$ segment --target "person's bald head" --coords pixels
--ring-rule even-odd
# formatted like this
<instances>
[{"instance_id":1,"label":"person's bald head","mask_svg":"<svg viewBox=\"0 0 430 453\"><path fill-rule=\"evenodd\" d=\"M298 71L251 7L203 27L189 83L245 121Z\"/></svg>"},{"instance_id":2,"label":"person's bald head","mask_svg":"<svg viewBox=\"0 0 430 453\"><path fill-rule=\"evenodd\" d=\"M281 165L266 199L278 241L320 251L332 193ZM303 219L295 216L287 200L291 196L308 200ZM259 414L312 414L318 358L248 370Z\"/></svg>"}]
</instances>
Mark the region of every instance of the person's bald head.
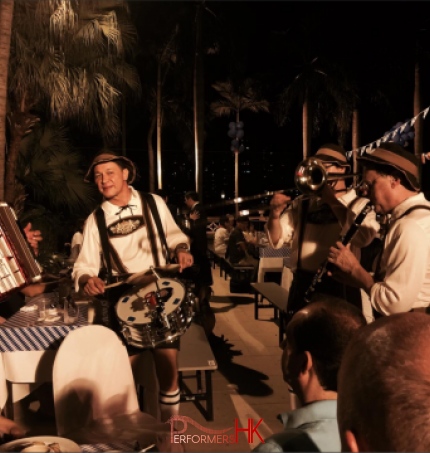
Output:
<instances>
[{"instance_id":1,"label":"person's bald head","mask_svg":"<svg viewBox=\"0 0 430 453\"><path fill-rule=\"evenodd\" d=\"M338 388L338 419L343 451L430 451L430 316L423 313L401 313L382 318L360 330L354 337L346 349L339 373Z\"/></svg>"},{"instance_id":2,"label":"person's bald head","mask_svg":"<svg viewBox=\"0 0 430 453\"><path fill-rule=\"evenodd\" d=\"M291 354L299 354L308 351L312 357L312 362L321 387L327 391L337 391L337 375L344 352L349 341L356 330L366 325L366 320L359 309L342 299L326 295L318 294L309 305L297 312L287 326L287 347L283 356L282 367L285 379L296 393L300 395L300 389L296 388L292 371L288 364Z\"/></svg>"}]
</instances>

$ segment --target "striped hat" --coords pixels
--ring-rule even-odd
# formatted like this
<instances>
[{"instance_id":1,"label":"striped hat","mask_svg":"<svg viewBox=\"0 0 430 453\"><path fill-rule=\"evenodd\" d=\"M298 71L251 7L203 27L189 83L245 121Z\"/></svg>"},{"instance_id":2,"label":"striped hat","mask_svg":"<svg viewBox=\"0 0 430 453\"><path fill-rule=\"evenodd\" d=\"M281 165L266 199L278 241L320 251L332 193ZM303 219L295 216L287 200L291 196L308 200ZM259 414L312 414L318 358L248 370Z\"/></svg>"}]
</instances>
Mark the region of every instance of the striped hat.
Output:
<instances>
[{"instance_id":1,"label":"striped hat","mask_svg":"<svg viewBox=\"0 0 430 453\"><path fill-rule=\"evenodd\" d=\"M84 178L84 182L92 182L94 179L94 169L97 165L109 162L116 162L120 161L123 167L128 168L129 172L127 183L132 184L136 177L136 168L134 163L129 159L124 156L114 154L110 152L105 152L96 156L90 166Z\"/></svg>"},{"instance_id":2,"label":"striped hat","mask_svg":"<svg viewBox=\"0 0 430 453\"><path fill-rule=\"evenodd\" d=\"M371 163L392 167L404 174L408 182L413 190L418 191L420 190L419 174L419 161L413 153L409 152L399 145L393 142L380 143L380 146L370 153L357 158L357 161L361 162L365 167L365 162L373 162Z\"/></svg>"},{"instance_id":3,"label":"striped hat","mask_svg":"<svg viewBox=\"0 0 430 453\"><path fill-rule=\"evenodd\" d=\"M316 153L315 156L316 157L324 162L333 164L334 165L342 167L347 167L347 170L350 170L351 167L346 158L346 153L344 149L339 145L329 143L321 146Z\"/></svg>"}]
</instances>

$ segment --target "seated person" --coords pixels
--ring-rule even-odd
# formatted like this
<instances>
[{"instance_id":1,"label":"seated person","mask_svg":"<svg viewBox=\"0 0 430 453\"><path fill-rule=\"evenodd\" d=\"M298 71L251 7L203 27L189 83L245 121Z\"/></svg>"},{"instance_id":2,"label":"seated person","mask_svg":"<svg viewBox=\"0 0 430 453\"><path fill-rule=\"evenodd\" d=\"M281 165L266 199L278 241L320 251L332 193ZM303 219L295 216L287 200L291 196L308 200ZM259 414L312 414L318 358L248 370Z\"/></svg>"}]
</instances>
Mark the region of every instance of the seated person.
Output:
<instances>
[{"instance_id":1,"label":"seated person","mask_svg":"<svg viewBox=\"0 0 430 453\"><path fill-rule=\"evenodd\" d=\"M259 452L306 451L341 452L341 446L336 415L337 409L337 375L343 354L351 338L356 331L366 325L366 320L359 309L346 301L333 296L318 294L313 302L297 312L287 326L287 337L281 363L284 379L289 386L291 392L295 393L302 406L295 410L278 415L284 425L284 430L265 439L265 443L259 445L253 450Z\"/></svg>"},{"instance_id":2,"label":"seated person","mask_svg":"<svg viewBox=\"0 0 430 453\"><path fill-rule=\"evenodd\" d=\"M259 258L257 244L258 244L258 240L257 233L255 229L255 225L251 222L250 221L248 230L244 232L244 235L247 242L247 245L248 253L252 256L258 259Z\"/></svg>"},{"instance_id":3,"label":"seated person","mask_svg":"<svg viewBox=\"0 0 430 453\"><path fill-rule=\"evenodd\" d=\"M258 260L257 260L249 254L247 242L244 233L249 227L249 218L246 216L239 216L236 220L236 227L232 231L229 238L227 252L227 257L231 264L235 264L247 266L252 265L257 268L258 264Z\"/></svg>"},{"instance_id":4,"label":"seated person","mask_svg":"<svg viewBox=\"0 0 430 453\"><path fill-rule=\"evenodd\" d=\"M430 344L428 340L430 336L430 316L425 313L402 312L378 319L361 330L356 334L346 350L339 373L338 404L338 421L343 450L354 452L362 451L421 452L430 451L430 394L429 390L430 374Z\"/></svg>"},{"instance_id":5,"label":"seated person","mask_svg":"<svg viewBox=\"0 0 430 453\"><path fill-rule=\"evenodd\" d=\"M257 242L257 233L255 229L255 226L251 221L248 228L244 233L246 239L249 244L256 244Z\"/></svg>"},{"instance_id":6,"label":"seated person","mask_svg":"<svg viewBox=\"0 0 430 453\"><path fill-rule=\"evenodd\" d=\"M17 439L24 437L25 433L24 429L15 422L7 418L0 415L0 444L8 442L12 440Z\"/></svg>"},{"instance_id":7,"label":"seated person","mask_svg":"<svg viewBox=\"0 0 430 453\"><path fill-rule=\"evenodd\" d=\"M214 238L214 251L219 255L225 257L227 250L228 242L230 234L233 228L233 223L229 216L221 216L219 223L219 228L215 231Z\"/></svg>"}]
</instances>

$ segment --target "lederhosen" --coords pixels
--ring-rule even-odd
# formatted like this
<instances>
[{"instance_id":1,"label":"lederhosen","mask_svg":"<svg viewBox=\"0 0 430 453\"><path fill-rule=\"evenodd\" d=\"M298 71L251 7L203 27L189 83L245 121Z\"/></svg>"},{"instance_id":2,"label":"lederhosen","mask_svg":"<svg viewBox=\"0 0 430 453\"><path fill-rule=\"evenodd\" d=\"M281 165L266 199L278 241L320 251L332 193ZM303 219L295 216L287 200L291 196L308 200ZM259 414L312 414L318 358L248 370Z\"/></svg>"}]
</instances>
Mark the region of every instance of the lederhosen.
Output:
<instances>
[{"instance_id":1,"label":"lederhosen","mask_svg":"<svg viewBox=\"0 0 430 453\"><path fill-rule=\"evenodd\" d=\"M127 272L117 252L109 238L123 234L132 234L136 229L146 226L147 232L155 267L160 265L154 227L152 218L155 222L165 258L168 264L170 261L170 254L156 204L151 194L138 192L141 200L143 217L139 216L132 216L127 219L121 219L113 225L107 226L103 209L99 206L95 211L95 215L99 231L102 249L103 265L100 276L105 279L107 284L113 283L124 276ZM126 291L132 286L124 283L123 285L107 289L101 298L99 298L101 303L107 305L100 319L95 319L94 323L99 323L105 325L115 331L122 338L121 331L121 327L117 317L115 307L117 302ZM179 349L179 337L175 340L157 345L155 349ZM134 224L129 232L121 233L122 228L118 228L118 223L129 220ZM133 355L142 352L143 348L139 348L126 344L129 355ZM113 275L113 268L119 274Z\"/></svg>"},{"instance_id":2,"label":"lederhosen","mask_svg":"<svg viewBox=\"0 0 430 453\"><path fill-rule=\"evenodd\" d=\"M380 253L377 259L375 270L374 278L375 282L383 280L381 276L381 270L380 268L382 256L385 246L385 242L387 234L395 223L402 218L406 216L411 212L417 209L421 209L430 210L430 207L425 205L417 205L409 208L391 223L388 226L384 234L382 241L382 248ZM375 320L384 316L384 315L379 312L372 306L372 313Z\"/></svg>"},{"instance_id":3,"label":"lederhosen","mask_svg":"<svg viewBox=\"0 0 430 453\"><path fill-rule=\"evenodd\" d=\"M298 235L298 256L297 267L294 273L292 283L289 292L287 308L288 315L287 322L298 311L306 306L305 294L312 283L315 273L301 269L301 255L304 232L307 223L318 223L325 224L338 222L328 205L322 205L321 209L314 212L309 212L309 199L301 201L301 208L298 213L298 218L301 219ZM337 281L325 274L319 282L313 297L319 293L332 295L344 299L358 307L361 311L362 307L360 290ZM350 210L360 198L357 197L347 205Z\"/></svg>"}]
</instances>

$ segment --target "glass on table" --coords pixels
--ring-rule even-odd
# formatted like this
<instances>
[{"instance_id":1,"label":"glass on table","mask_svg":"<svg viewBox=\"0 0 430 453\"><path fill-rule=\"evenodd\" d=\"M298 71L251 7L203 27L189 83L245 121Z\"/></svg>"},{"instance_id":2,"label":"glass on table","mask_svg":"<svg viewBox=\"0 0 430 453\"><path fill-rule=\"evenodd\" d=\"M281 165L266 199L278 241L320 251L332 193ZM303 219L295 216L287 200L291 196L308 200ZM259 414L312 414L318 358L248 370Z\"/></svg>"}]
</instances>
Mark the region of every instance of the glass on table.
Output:
<instances>
[{"instance_id":1,"label":"glass on table","mask_svg":"<svg viewBox=\"0 0 430 453\"><path fill-rule=\"evenodd\" d=\"M36 303L37 307L37 315L38 315L37 319L37 323L42 323L44 322L46 318L46 312L48 303L49 305L49 300L45 297L40 297L37 301Z\"/></svg>"},{"instance_id":2,"label":"glass on table","mask_svg":"<svg viewBox=\"0 0 430 453\"><path fill-rule=\"evenodd\" d=\"M64 298L64 302L63 315L64 323L68 325L74 324L78 319L79 315L79 307L71 296L70 297Z\"/></svg>"},{"instance_id":3,"label":"glass on table","mask_svg":"<svg viewBox=\"0 0 430 453\"><path fill-rule=\"evenodd\" d=\"M92 299L91 298L88 302L87 309L87 321L90 325L94 323L95 315L95 301Z\"/></svg>"}]
</instances>

